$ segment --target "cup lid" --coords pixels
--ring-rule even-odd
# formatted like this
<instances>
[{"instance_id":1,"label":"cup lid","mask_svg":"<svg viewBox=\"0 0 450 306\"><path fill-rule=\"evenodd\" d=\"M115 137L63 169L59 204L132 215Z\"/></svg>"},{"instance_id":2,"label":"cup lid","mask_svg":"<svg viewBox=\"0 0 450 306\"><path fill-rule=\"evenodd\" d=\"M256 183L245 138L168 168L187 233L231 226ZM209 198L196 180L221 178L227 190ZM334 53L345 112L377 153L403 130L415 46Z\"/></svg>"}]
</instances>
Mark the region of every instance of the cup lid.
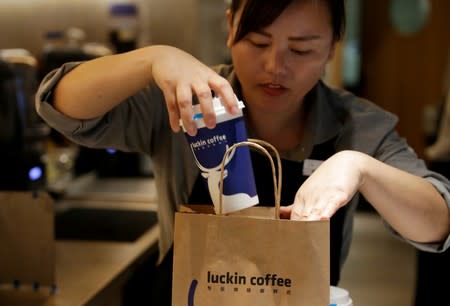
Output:
<instances>
[{"instance_id":1,"label":"cup lid","mask_svg":"<svg viewBox=\"0 0 450 306\"><path fill-rule=\"evenodd\" d=\"M349 292L346 290L345 289L333 286L330 286L330 304L347 305L345 304L352 300L350 300Z\"/></svg>"},{"instance_id":2,"label":"cup lid","mask_svg":"<svg viewBox=\"0 0 450 306\"><path fill-rule=\"evenodd\" d=\"M242 110L245 106L244 103L236 98L238 103L239 113L235 115L228 113L222 103L220 97L213 97L212 101L214 109L216 115L217 123L218 123L232 119L242 116ZM206 127L203 119L203 115L201 111L200 104L194 104L193 106L194 114L193 118L198 128ZM183 129L184 132L185 130L181 119L180 118L180 125Z\"/></svg>"}]
</instances>

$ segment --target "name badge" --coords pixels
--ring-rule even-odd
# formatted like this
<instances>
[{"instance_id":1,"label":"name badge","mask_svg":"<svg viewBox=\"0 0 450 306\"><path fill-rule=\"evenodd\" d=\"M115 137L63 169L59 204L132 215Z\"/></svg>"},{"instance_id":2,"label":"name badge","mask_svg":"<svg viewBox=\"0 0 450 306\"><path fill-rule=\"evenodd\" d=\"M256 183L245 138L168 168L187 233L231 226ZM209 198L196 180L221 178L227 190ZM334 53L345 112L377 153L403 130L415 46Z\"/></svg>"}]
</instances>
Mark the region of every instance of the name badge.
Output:
<instances>
[{"instance_id":1,"label":"name badge","mask_svg":"<svg viewBox=\"0 0 450 306\"><path fill-rule=\"evenodd\" d=\"M309 176L324 162L320 160L306 159L303 164L303 169L302 174L305 176Z\"/></svg>"}]
</instances>

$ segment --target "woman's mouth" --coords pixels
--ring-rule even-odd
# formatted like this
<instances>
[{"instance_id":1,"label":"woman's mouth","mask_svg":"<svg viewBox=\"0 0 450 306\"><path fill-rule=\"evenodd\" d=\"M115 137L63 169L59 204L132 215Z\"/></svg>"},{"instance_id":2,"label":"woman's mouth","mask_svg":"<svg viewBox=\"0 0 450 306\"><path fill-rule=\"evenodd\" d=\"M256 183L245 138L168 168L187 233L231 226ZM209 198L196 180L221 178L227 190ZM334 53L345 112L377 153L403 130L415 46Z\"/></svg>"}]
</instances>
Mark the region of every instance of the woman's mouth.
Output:
<instances>
[{"instance_id":1,"label":"woman's mouth","mask_svg":"<svg viewBox=\"0 0 450 306\"><path fill-rule=\"evenodd\" d=\"M279 84L268 83L266 84L262 84L261 87L262 91L266 94L270 96L279 96L283 94L287 91L287 88L286 88Z\"/></svg>"}]
</instances>

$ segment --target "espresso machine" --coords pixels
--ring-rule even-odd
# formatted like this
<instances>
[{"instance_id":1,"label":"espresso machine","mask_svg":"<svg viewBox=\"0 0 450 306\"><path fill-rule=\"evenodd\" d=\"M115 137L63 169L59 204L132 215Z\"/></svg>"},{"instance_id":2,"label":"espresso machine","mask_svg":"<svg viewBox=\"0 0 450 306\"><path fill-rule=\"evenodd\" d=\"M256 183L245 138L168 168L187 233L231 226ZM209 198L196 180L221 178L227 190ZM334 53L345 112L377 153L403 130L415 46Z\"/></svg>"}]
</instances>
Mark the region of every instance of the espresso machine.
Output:
<instances>
[{"instance_id":1,"label":"espresso machine","mask_svg":"<svg viewBox=\"0 0 450 306\"><path fill-rule=\"evenodd\" d=\"M32 190L44 188L46 183L46 176L44 158L46 151L46 142L50 129L35 112L34 99L38 83L38 77L37 60L25 49L0 49L0 177L0 190Z\"/></svg>"},{"instance_id":2,"label":"espresso machine","mask_svg":"<svg viewBox=\"0 0 450 306\"><path fill-rule=\"evenodd\" d=\"M98 177L129 177L152 176L152 172L148 158L139 153L129 152L123 152L113 148L103 149L96 149L80 146L77 150L77 154L74 161L73 173L75 177L91 172L95 172ZM115 52L105 45L98 43L92 43L85 42L85 35L82 29L72 27L63 32L57 31L46 33L45 41L47 42L44 46L40 62L40 72L41 78L54 69L59 67L65 63L77 61L84 61L112 54ZM112 8L113 12L120 17L132 15L136 13L134 6L128 7L128 5L119 5ZM50 137L52 141L58 144L62 144L67 143L67 139L52 128ZM119 50L123 52L125 47L132 48L127 42L119 46L114 44L117 53Z\"/></svg>"}]
</instances>

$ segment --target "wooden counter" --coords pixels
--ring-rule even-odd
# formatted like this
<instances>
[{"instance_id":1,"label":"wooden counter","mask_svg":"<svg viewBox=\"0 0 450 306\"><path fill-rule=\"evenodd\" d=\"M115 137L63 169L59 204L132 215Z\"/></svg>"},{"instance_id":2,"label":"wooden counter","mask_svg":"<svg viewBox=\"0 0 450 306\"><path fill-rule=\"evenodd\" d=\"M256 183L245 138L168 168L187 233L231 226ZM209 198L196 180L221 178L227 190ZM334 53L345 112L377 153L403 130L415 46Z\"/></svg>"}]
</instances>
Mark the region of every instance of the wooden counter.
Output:
<instances>
[{"instance_id":1,"label":"wooden counter","mask_svg":"<svg viewBox=\"0 0 450 306\"><path fill-rule=\"evenodd\" d=\"M42 288L38 291L33 291L31 287L25 285L16 290L11 285L0 285L0 306L117 306L121 305L122 296L122 287L139 265L157 251L157 243L159 236L159 228L156 224L133 242L90 241L82 240L55 240L55 274L57 290L52 296L48 288ZM157 197L153 179L117 179L97 180L92 176L85 176L73 184L64 200L56 204L56 211L63 211L72 207L125 209L130 210L150 210L155 211L157 207Z\"/></svg>"},{"instance_id":2,"label":"wooden counter","mask_svg":"<svg viewBox=\"0 0 450 306\"><path fill-rule=\"evenodd\" d=\"M28 288L16 290L4 287L0 288L0 306L61 306L100 305L105 306L120 305L121 297L121 288L140 261L144 259L157 249L157 242L159 235L159 226L154 226L135 242L131 243L76 241L56 241L56 277L58 288L55 294L49 297L47 289L43 287L42 292L33 292Z\"/></svg>"}]
</instances>

